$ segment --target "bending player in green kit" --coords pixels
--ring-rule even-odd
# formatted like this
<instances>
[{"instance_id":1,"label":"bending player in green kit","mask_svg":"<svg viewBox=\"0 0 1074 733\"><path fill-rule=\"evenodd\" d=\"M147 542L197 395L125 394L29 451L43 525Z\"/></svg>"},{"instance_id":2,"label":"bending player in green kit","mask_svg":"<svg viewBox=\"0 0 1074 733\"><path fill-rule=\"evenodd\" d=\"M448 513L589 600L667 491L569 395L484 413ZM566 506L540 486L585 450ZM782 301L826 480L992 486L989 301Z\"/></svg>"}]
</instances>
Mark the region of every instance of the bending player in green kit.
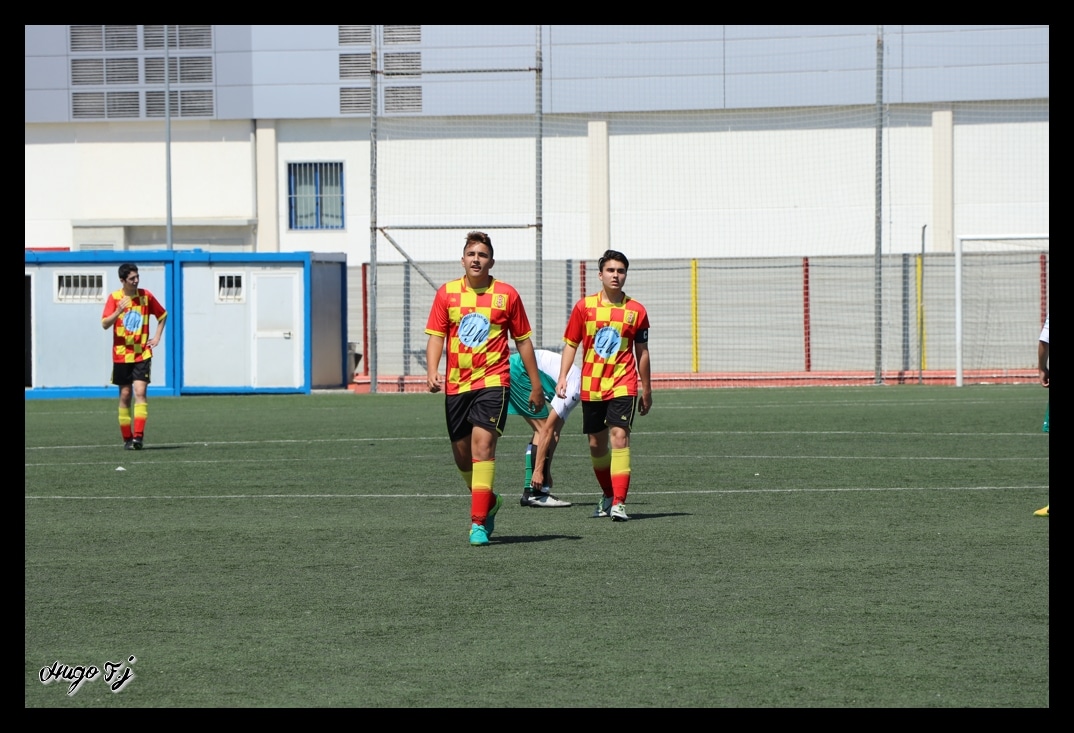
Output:
<instances>
[{"instance_id":1,"label":"bending player in green kit","mask_svg":"<svg viewBox=\"0 0 1074 733\"><path fill-rule=\"evenodd\" d=\"M537 411L530 409L529 400L531 384L519 354L515 351L510 358L510 388L508 414L522 416L533 429L532 441L526 447L525 482L520 504L525 507L571 507L571 502L560 499L551 493L553 482L551 470L551 463L564 423L580 400L581 370L573 365L568 375L567 398L561 398L554 394L561 367L561 354L537 348L535 355L547 404Z\"/></svg>"}]
</instances>

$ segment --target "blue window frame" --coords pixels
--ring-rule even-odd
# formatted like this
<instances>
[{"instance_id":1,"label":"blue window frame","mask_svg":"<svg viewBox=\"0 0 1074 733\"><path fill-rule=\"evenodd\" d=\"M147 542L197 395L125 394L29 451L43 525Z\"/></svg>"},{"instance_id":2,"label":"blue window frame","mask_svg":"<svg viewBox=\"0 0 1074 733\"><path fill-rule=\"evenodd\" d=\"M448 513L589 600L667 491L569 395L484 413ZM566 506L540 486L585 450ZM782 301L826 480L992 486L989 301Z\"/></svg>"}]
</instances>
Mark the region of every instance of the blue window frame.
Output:
<instances>
[{"instance_id":1,"label":"blue window frame","mask_svg":"<svg viewBox=\"0 0 1074 733\"><path fill-rule=\"evenodd\" d=\"M343 162L321 162L317 163L288 163L288 188L289 228L293 230L324 229L344 229Z\"/></svg>"}]
</instances>

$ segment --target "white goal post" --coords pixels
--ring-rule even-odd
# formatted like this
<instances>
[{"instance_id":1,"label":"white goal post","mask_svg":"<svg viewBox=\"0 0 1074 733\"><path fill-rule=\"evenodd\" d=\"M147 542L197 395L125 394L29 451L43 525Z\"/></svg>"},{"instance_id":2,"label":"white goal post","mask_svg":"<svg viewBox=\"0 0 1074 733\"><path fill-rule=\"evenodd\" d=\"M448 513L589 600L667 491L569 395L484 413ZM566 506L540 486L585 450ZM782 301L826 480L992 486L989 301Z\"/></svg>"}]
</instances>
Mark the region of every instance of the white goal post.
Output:
<instances>
[{"instance_id":1,"label":"white goal post","mask_svg":"<svg viewBox=\"0 0 1074 733\"><path fill-rule=\"evenodd\" d=\"M956 371L956 386L963 386L964 379L963 306L963 254L967 244L973 244L973 251L988 252L1006 252L1030 249L1048 249L1049 233L1039 234L996 235L963 235L956 237L956 244L954 256L955 351Z\"/></svg>"}]
</instances>

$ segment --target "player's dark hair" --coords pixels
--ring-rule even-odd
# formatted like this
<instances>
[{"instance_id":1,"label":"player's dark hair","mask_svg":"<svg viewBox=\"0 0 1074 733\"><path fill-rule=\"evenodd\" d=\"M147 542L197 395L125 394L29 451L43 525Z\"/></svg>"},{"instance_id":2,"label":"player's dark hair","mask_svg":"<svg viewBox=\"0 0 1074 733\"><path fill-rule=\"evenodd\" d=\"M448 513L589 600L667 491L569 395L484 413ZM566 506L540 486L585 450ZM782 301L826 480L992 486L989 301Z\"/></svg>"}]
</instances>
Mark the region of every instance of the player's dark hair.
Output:
<instances>
[{"instance_id":1,"label":"player's dark hair","mask_svg":"<svg viewBox=\"0 0 1074 733\"><path fill-rule=\"evenodd\" d=\"M625 270L629 271L629 261L624 253L610 249L605 251L599 260L598 264L598 268L601 272L605 263L610 260L614 261L618 261L622 263Z\"/></svg>"},{"instance_id":2,"label":"player's dark hair","mask_svg":"<svg viewBox=\"0 0 1074 733\"><path fill-rule=\"evenodd\" d=\"M485 244L489 249L490 257L494 257L494 251L491 238L487 233L477 230L469 232L466 236L466 241L464 245L464 251L469 244L473 242Z\"/></svg>"},{"instance_id":3,"label":"player's dark hair","mask_svg":"<svg viewBox=\"0 0 1074 733\"><path fill-rule=\"evenodd\" d=\"M127 278L132 272L137 273L138 269L137 265L130 263L124 263L119 266L118 270L118 274L121 281L126 281Z\"/></svg>"}]
</instances>

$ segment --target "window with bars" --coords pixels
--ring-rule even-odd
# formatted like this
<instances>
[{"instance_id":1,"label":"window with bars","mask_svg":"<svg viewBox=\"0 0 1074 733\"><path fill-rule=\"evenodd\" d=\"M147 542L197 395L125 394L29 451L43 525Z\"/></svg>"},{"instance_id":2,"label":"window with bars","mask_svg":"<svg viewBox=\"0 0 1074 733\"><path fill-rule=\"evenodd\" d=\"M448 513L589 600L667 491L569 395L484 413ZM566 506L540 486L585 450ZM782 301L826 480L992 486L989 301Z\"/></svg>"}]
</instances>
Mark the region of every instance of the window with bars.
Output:
<instances>
[{"instance_id":1,"label":"window with bars","mask_svg":"<svg viewBox=\"0 0 1074 733\"><path fill-rule=\"evenodd\" d=\"M231 272L232 273L217 273L216 277L217 283L215 302L219 303L240 303L245 302L245 291L243 287L243 274Z\"/></svg>"},{"instance_id":2,"label":"window with bars","mask_svg":"<svg viewBox=\"0 0 1074 733\"><path fill-rule=\"evenodd\" d=\"M55 301L71 303L104 302L104 273L57 273L56 278Z\"/></svg>"},{"instance_id":3,"label":"window with bars","mask_svg":"<svg viewBox=\"0 0 1074 733\"><path fill-rule=\"evenodd\" d=\"M288 163L288 195L289 229L296 230L327 229L344 229L344 191L342 162L320 162L316 163Z\"/></svg>"}]
</instances>

